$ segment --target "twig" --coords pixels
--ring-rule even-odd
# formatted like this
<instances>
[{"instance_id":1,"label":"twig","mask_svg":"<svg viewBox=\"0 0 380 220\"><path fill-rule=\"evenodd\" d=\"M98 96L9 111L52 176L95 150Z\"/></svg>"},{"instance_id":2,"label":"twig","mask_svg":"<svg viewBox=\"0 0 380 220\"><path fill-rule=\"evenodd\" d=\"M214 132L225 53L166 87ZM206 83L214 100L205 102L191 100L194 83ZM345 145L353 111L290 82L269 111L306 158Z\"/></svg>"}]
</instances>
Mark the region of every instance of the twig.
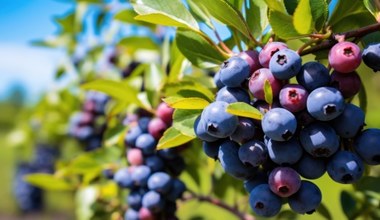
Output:
<instances>
[{"instance_id":1,"label":"twig","mask_svg":"<svg viewBox=\"0 0 380 220\"><path fill-rule=\"evenodd\" d=\"M255 220L255 218L251 215L241 212L235 207L231 206L216 198L210 197L211 196L200 195L190 191L188 191L189 193L185 195L183 199L184 201L191 200L195 199L201 202L206 202L212 204L228 211L236 216L241 220Z\"/></svg>"},{"instance_id":2,"label":"twig","mask_svg":"<svg viewBox=\"0 0 380 220\"><path fill-rule=\"evenodd\" d=\"M221 46L227 53L232 54L233 54L233 51L224 43L216 29L214 29L214 33L219 42L219 43Z\"/></svg>"},{"instance_id":3,"label":"twig","mask_svg":"<svg viewBox=\"0 0 380 220\"><path fill-rule=\"evenodd\" d=\"M338 35L344 36L345 39L354 38L358 39L371 33L378 31L380 31L380 23L378 23L367 26L354 30L346 32L344 32ZM305 55L318 51L330 48L338 42L334 39L336 35L332 34L332 39L328 39L317 45L308 49L304 50L300 53L301 56Z\"/></svg>"}]
</instances>

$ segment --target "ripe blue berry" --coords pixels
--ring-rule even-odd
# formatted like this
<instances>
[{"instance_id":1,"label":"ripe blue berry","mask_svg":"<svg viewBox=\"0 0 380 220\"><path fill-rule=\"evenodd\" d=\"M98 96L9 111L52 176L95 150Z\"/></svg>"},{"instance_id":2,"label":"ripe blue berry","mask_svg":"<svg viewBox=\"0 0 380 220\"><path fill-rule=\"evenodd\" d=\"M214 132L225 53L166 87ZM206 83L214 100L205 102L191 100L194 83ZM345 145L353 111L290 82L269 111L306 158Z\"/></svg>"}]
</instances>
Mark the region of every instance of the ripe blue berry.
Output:
<instances>
[{"instance_id":1,"label":"ripe blue berry","mask_svg":"<svg viewBox=\"0 0 380 220\"><path fill-rule=\"evenodd\" d=\"M279 141L285 141L290 139L294 134L296 130L297 126L297 122L295 117L292 113L285 109L279 108L276 108L269 110L264 116L261 123L263 131L265 135L274 140Z\"/></svg>"},{"instance_id":2,"label":"ripe blue berry","mask_svg":"<svg viewBox=\"0 0 380 220\"><path fill-rule=\"evenodd\" d=\"M317 62L306 62L302 67L298 75L296 76L297 82L309 91L311 91L317 88L325 86L328 86L330 82L330 77L328 69L323 65Z\"/></svg>"},{"instance_id":3,"label":"ripe blue berry","mask_svg":"<svg viewBox=\"0 0 380 220\"><path fill-rule=\"evenodd\" d=\"M211 142L217 141L219 139L216 137L212 136L207 132L206 128L206 124L204 120L203 121L201 116L198 116L194 123L194 131L197 137L202 140L204 141Z\"/></svg>"},{"instance_id":4,"label":"ripe blue berry","mask_svg":"<svg viewBox=\"0 0 380 220\"><path fill-rule=\"evenodd\" d=\"M273 55L280 50L288 48L286 44L281 42L270 42L269 44L268 42L260 52L259 55L259 61L262 67L266 68L270 68L269 67L270 60Z\"/></svg>"},{"instance_id":5,"label":"ripe blue berry","mask_svg":"<svg viewBox=\"0 0 380 220\"><path fill-rule=\"evenodd\" d=\"M271 217L276 215L280 212L282 204L282 202L281 198L273 193L270 189L268 184L263 184L256 186L250 193L249 199L249 203L252 209L257 215L265 217Z\"/></svg>"},{"instance_id":6,"label":"ripe blue berry","mask_svg":"<svg viewBox=\"0 0 380 220\"><path fill-rule=\"evenodd\" d=\"M353 138L362 129L364 125L365 115L363 111L358 107L352 104L348 103L345 108L345 109L342 114L333 120L331 124L339 136L343 137L344 138Z\"/></svg>"},{"instance_id":7,"label":"ripe blue berry","mask_svg":"<svg viewBox=\"0 0 380 220\"><path fill-rule=\"evenodd\" d=\"M172 185L172 187L166 196L166 198L170 201L176 202L175 201L176 199L181 198L182 194L186 191L186 186L182 181L178 179L174 179Z\"/></svg>"},{"instance_id":8,"label":"ripe blue berry","mask_svg":"<svg viewBox=\"0 0 380 220\"><path fill-rule=\"evenodd\" d=\"M126 167L118 170L114 175L114 180L120 187L125 188L132 188L134 185L131 173L128 167Z\"/></svg>"},{"instance_id":9,"label":"ripe blue berry","mask_svg":"<svg viewBox=\"0 0 380 220\"><path fill-rule=\"evenodd\" d=\"M364 50L362 56L363 61L367 66L375 71L375 72L380 70L380 43L375 43L368 45Z\"/></svg>"},{"instance_id":10,"label":"ripe blue berry","mask_svg":"<svg viewBox=\"0 0 380 220\"><path fill-rule=\"evenodd\" d=\"M146 133L142 134L136 139L136 147L142 150L143 154L146 155L152 154L155 152L156 146L156 142L155 138L151 135Z\"/></svg>"},{"instance_id":11,"label":"ripe blue berry","mask_svg":"<svg viewBox=\"0 0 380 220\"><path fill-rule=\"evenodd\" d=\"M311 155L315 157L329 157L337 151L339 147L339 138L333 128L327 124L319 122L315 122L302 129L300 133L300 140L301 144L305 150L307 152Z\"/></svg>"},{"instance_id":12,"label":"ripe blue berry","mask_svg":"<svg viewBox=\"0 0 380 220\"><path fill-rule=\"evenodd\" d=\"M149 189L152 190L153 190L162 194L167 194L172 186L172 179L167 173L163 172L156 172L149 177L147 184Z\"/></svg>"},{"instance_id":13,"label":"ripe blue berry","mask_svg":"<svg viewBox=\"0 0 380 220\"><path fill-rule=\"evenodd\" d=\"M137 210L141 208L142 196L143 196L140 192L139 190L134 190L130 192L130 193L127 197L128 206L129 206L134 209Z\"/></svg>"},{"instance_id":14,"label":"ripe blue berry","mask_svg":"<svg viewBox=\"0 0 380 220\"><path fill-rule=\"evenodd\" d=\"M329 63L333 69L339 72L344 73L348 73L352 72L360 65L361 61L361 53L360 49L355 43L349 42L340 42L336 44L330 49L328 57Z\"/></svg>"},{"instance_id":15,"label":"ripe blue berry","mask_svg":"<svg viewBox=\"0 0 380 220\"><path fill-rule=\"evenodd\" d=\"M142 131L143 133L147 133L148 131L148 126L151 119L152 118L147 117L143 117L138 120L138 125Z\"/></svg>"},{"instance_id":16,"label":"ripe blue berry","mask_svg":"<svg viewBox=\"0 0 380 220\"><path fill-rule=\"evenodd\" d=\"M229 87L238 87L249 77L250 73L250 67L248 63L243 59L239 57L235 56L230 58L222 64L220 71L219 70L220 78L221 82L225 85Z\"/></svg>"},{"instance_id":17,"label":"ripe blue berry","mask_svg":"<svg viewBox=\"0 0 380 220\"><path fill-rule=\"evenodd\" d=\"M306 105L308 111L312 116L318 120L323 121L328 121L333 119L339 116L343 111L345 107L345 103L342 95L337 89L330 87L321 87L312 91L308 96Z\"/></svg>"},{"instance_id":18,"label":"ripe blue berry","mask_svg":"<svg viewBox=\"0 0 380 220\"><path fill-rule=\"evenodd\" d=\"M230 136L231 140L232 140L239 143L244 143L254 138L255 134L255 127L254 123L251 119L247 118L240 117L239 119L239 123L236 129L232 135Z\"/></svg>"},{"instance_id":19,"label":"ripe blue berry","mask_svg":"<svg viewBox=\"0 0 380 220\"><path fill-rule=\"evenodd\" d=\"M293 194L297 192L300 187L301 183L301 179L298 173L293 169L289 167L276 167L278 168L273 169L270 174L268 178L268 183L270 188L272 192L281 197L288 197Z\"/></svg>"},{"instance_id":20,"label":"ripe blue berry","mask_svg":"<svg viewBox=\"0 0 380 220\"><path fill-rule=\"evenodd\" d=\"M238 54L238 56L245 60L249 65L250 67L250 72L253 72L260 68L261 68L261 66L259 60L259 53L255 50L246 50L248 51L244 51Z\"/></svg>"},{"instance_id":21,"label":"ripe blue berry","mask_svg":"<svg viewBox=\"0 0 380 220\"><path fill-rule=\"evenodd\" d=\"M218 159L218 155L220 144L223 142L218 140L218 141L213 142L209 142L203 141L203 150L206 155L211 158L216 160Z\"/></svg>"},{"instance_id":22,"label":"ripe blue berry","mask_svg":"<svg viewBox=\"0 0 380 220\"><path fill-rule=\"evenodd\" d=\"M239 157L239 146L240 145L235 142L227 140L221 144L219 149L218 156L221 165L225 171L227 173L236 178L241 179L247 179L250 177L255 175L256 169L253 167L244 165L240 160Z\"/></svg>"},{"instance_id":23,"label":"ripe blue berry","mask_svg":"<svg viewBox=\"0 0 380 220\"><path fill-rule=\"evenodd\" d=\"M249 103L250 102L250 98L248 93L243 89L239 88L223 87L218 92L216 96L216 101L223 101L228 103L241 102Z\"/></svg>"},{"instance_id":24,"label":"ripe blue berry","mask_svg":"<svg viewBox=\"0 0 380 220\"><path fill-rule=\"evenodd\" d=\"M326 165L325 161L321 158L312 157L312 156L308 154L304 154L298 162L294 165L294 169L303 177L309 179L317 179L323 176L323 175L326 171Z\"/></svg>"},{"instance_id":25,"label":"ripe blue berry","mask_svg":"<svg viewBox=\"0 0 380 220\"><path fill-rule=\"evenodd\" d=\"M220 89L225 86L222 82L220 78L220 72L217 72L214 76L214 82L217 88Z\"/></svg>"},{"instance_id":26,"label":"ripe blue berry","mask_svg":"<svg viewBox=\"0 0 380 220\"><path fill-rule=\"evenodd\" d=\"M305 88L300 85L296 84L288 84L281 89L279 96L279 100L282 107L290 111L291 112L298 112L303 110L306 106L306 101L309 94L306 90Z\"/></svg>"},{"instance_id":27,"label":"ripe blue berry","mask_svg":"<svg viewBox=\"0 0 380 220\"><path fill-rule=\"evenodd\" d=\"M362 85L361 80L359 76L356 72L346 73L341 73L334 71L331 76L331 86L339 90L344 98L350 98L357 94L360 90Z\"/></svg>"},{"instance_id":28,"label":"ripe blue berry","mask_svg":"<svg viewBox=\"0 0 380 220\"><path fill-rule=\"evenodd\" d=\"M347 151L338 151L329 161L327 165L327 172L331 178L335 181L339 183L348 184L353 183L357 181L362 177L364 170L363 162L357 155L351 152Z\"/></svg>"},{"instance_id":29,"label":"ripe blue berry","mask_svg":"<svg viewBox=\"0 0 380 220\"><path fill-rule=\"evenodd\" d=\"M130 208L125 212L124 219L125 220L140 220L139 216L139 212L131 208Z\"/></svg>"},{"instance_id":30,"label":"ripe blue berry","mask_svg":"<svg viewBox=\"0 0 380 220\"><path fill-rule=\"evenodd\" d=\"M227 113L226 109L229 103L220 101L215 101L207 106L203 111L201 117L204 121L206 125L206 130L209 135L220 138L225 138L229 136L234 132L237 127L238 123L238 117L234 115Z\"/></svg>"},{"instance_id":31,"label":"ripe blue berry","mask_svg":"<svg viewBox=\"0 0 380 220\"><path fill-rule=\"evenodd\" d=\"M165 206L165 201L163 197L158 193L154 191L148 191L143 197L142 202L142 206L146 208L155 213L162 211Z\"/></svg>"},{"instance_id":32,"label":"ripe blue berry","mask_svg":"<svg viewBox=\"0 0 380 220\"><path fill-rule=\"evenodd\" d=\"M267 155L268 155L267 149L264 143L260 141L254 140L252 140L244 144L239 148L238 155L242 163L256 167L263 164L267 159Z\"/></svg>"},{"instance_id":33,"label":"ripe blue berry","mask_svg":"<svg viewBox=\"0 0 380 220\"><path fill-rule=\"evenodd\" d=\"M151 171L149 167L144 165L140 165L135 167L132 172L131 177L135 185L140 186L146 186L147 184L148 179L151 174Z\"/></svg>"},{"instance_id":34,"label":"ripe blue berry","mask_svg":"<svg viewBox=\"0 0 380 220\"><path fill-rule=\"evenodd\" d=\"M272 57L269 64L269 68L275 78L282 80L286 80L291 78L297 75L301 69L302 63L301 57L294 51L289 49L284 49L275 53Z\"/></svg>"},{"instance_id":35,"label":"ripe blue berry","mask_svg":"<svg viewBox=\"0 0 380 220\"><path fill-rule=\"evenodd\" d=\"M256 186L263 184L267 184L268 180L268 176L263 172L258 171L258 173L253 177L249 179L244 181L244 187L246 191L246 192L250 193Z\"/></svg>"},{"instance_id":36,"label":"ripe blue berry","mask_svg":"<svg viewBox=\"0 0 380 220\"><path fill-rule=\"evenodd\" d=\"M301 184L301 186L297 193L296 193L288 198L288 202L291 209L296 212L302 214L312 214L317 208L320 204L322 199L322 194L319 188L313 183L309 181L303 180Z\"/></svg>"},{"instance_id":37,"label":"ripe blue berry","mask_svg":"<svg viewBox=\"0 0 380 220\"><path fill-rule=\"evenodd\" d=\"M364 162L370 165L379 165L380 163L380 131L379 129L375 129L371 128L373 129L367 129L362 132L355 140L354 145L355 150L359 156L363 159Z\"/></svg>"},{"instance_id":38,"label":"ripe blue berry","mask_svg":"<svg viewBox=\"0 0 380 220\"><path fill-rule=\"evenodd\" d=\"M288 165L296 163L302 156L303 152L303 149L300 144L296 138L293 138L287 141L278 141L272 140L270 139L267 143L268 153L271 160L276 163L280 165Z\"/></svg>"},{"instance_id":39,"label":"ripe blue berry","mask_svg":"<svg viewBox=\"0 0 380 220\"><path fill-rule=\"evenodd\" d=\"M147 157L145 157L145 159L144 164L150 168L152 172L162 171L164 168L164 163L162 158L156 155L151 155Z\"/></svg>"}]
</instances>

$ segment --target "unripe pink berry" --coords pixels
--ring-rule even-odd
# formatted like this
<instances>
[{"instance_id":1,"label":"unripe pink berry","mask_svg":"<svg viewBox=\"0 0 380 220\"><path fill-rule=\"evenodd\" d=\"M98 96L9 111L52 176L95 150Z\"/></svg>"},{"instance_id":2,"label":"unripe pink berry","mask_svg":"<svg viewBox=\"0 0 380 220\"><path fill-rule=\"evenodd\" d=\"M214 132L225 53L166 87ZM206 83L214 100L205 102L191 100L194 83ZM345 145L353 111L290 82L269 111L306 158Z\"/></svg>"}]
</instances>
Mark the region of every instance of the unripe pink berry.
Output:
<instances>
[{"instance_id":1,"label":"unripe pink berry","mask_svg":"<svg viewBox=\"0 0 380 220\"><path fill-rule=\"evenodd\" d=\"M361 52L359 47L355 43L344 41L346 42L342 42L338 43L332 47L330 51L328 57L329 63L333 69L339 72L344 73L348 73L352 72L360 65L361 61Z\"/></svg>"}]
</instances>

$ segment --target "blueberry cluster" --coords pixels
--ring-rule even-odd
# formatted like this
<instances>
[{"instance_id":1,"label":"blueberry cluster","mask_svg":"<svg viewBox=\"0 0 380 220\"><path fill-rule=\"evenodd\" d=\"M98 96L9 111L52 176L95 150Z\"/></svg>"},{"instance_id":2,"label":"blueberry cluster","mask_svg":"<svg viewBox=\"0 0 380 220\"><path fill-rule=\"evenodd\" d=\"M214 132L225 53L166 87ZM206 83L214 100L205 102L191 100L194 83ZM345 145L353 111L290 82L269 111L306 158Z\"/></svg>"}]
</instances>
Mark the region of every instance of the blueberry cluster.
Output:
<instances>
[{"instance_id":1,"label":"blueberry cluster","mask_svg":"<svg viewBox=\"0 0 380 220\"><path fill-rule=\"evenodd\" d=\"M69 125L69 134L73 137L79 140L85 147L85 151L91 151L96 149L100 147L102 142L102 137L106 127L105 126L104 116L105 112L105 108L109 98L104 94L99 92L91 91L86 94L85 100L83 104L82 111L78 112L71 117Z\"/></svg>"},{"instance_id":2,"label":"blueberry cluster","mask_svg":"<svg viewBox=\"0 0 380 220\"><path fill-rule=\"evenodd\" d=\"M127 160L130 166L119 169L113 176L114 181L122 188L127 188L131 190L127 198L128 209L125 214L125 220L175 219L176 205L175 201L181 197L186 188L185 184L176 177L184 170L185 166L184 160L178 153L179 149L175 148L160 150L156 151L156 145L166 129L172 124L173 109L162 103L158 107L156 113L156 117L138 117L135 115L130 115L126 120L130 128L125 137Z\"/></svg>"},{"instance_id":3,"label":"blueberry cluster","mask_svg":"<svg viewBox=\"0 0 380 220\"><path fill-rule=\"evenodd\" d=\"M331 75L325 66L317 62L310 62L303 64L300 56L281 42L270 42L259 53L255 51L246 51L232 57L224 62L213 78L219 90L216 95L216 100L205 108L195 122L194 130L198 138L202 139L204 152L210 157L219 160L226 173L243 180L245 188L250 194L249 203L254 212L258 215L268 217L278 214L285 198L292 210L301 214L312 214L320 204L322 197L320 188L309 180L319 178L326 172L336 182L345 184L357 182L363 174L365 163L371 165L380 164L380 129L370 129L362 130L365 123L365 114L360 108L348 102L361 88L361 81L355 70L360 64L362 59L360 48L352 42L339 42L329 52L329 64L334 70ZM264 114L261 121L229 114L226 110L229 103L242 102L252 105ZM379 70L379 44L364 50L363 57L364 62L375 70ZM266 88L269 83L274 102L268 103ZM293 76L299 84L288 83Z\"/></svg>"},{"instance_id":4,"label":"blueberry cluster","mask_svg":"<svg viewBox=\"0 0 380 220\"><path fill-rule=\"evenodd\" d=\"M55 162L59 154L58 148L47 144L37 143L34 153L34 159L29 163L21 163L17 165L15 175L13 181L13 194L16 200L17 205L22 212L32 212L41 211L43 207L43 190L24 181L24 176L27 175L37 173L54 173L54 168Z\"/></svg>"}]
</instances>

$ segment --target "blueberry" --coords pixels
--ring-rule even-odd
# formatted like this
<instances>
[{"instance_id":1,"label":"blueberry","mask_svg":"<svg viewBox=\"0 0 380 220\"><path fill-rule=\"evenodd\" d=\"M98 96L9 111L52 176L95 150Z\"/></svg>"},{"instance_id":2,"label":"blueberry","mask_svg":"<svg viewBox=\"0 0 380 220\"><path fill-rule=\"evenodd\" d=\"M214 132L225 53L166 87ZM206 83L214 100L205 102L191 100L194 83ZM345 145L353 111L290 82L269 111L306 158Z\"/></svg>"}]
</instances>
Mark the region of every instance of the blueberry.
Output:
<instances>
[{"instance_id":1,"label":"blueberry","mask_svg":"<svg viewBox=\"0 0 380 220\"><path fill-rule=\"evenodd\" d=\"M219 71L221 82L225 85L229 87L238 87L249 77L250 73L250 67L248 63L243 59L239 57L235 56L230 58L222 64L220 71Z\"/></svg>"},{"instance_id":2,"label":"blueberry","mask_svg":"<svg viewBox=\"0 0 380 220\"><path fill-rule=\"evenodd\" d=\"M379 129L375 129L371 128L373 129L367 129L362 132L355 140L354 145L355 150L359 156L363 159L364 162L370 165L379 165L380 163L380 131Z\"/></svg>"},{"instance_id":3,"label":"blueberry","mask_svg":"<svg viewBox=\"0 0 380 220\"><path fill-rule=\"evenodd\" d=\"M240 160L239 157L239 146L240 145L235 142L227 140L221 144L219 150L218 157L220 161L221 165L225 171L227 173L236 178L241 179L247 179L250 177L255 175L256 169L253 167L244 165Z\"/></svg>"},{"instance_id":4,"label":"blueberry","mask_svg":"<svg viewBox=\"0 0 380 220\"><path fill-rule=\"evenodd\" d=\"M239 123L236 129L232 135L230 136L231 140L232 140L239 143L244 143L254 138L255 134L255 127L254 123L251 119L247 118L240 117L239 119Z\"/></svg>"},{"instance_id":5,"label":"blueberry","mask_svg":"<svg viewBox=\"0 0 380 220\"><path fill-rule=\"evenodd\" d=\"M249 179L244 181L244 189L249 193L257 186L262 184L266 184L268 182L268 178L266 174L262 172L258 172L255 176Z\"/></svg>"},{"instance_id":6,"label":"blueberry","mask_svg":"<svg viewBox=\"0 0 380 220\"><path fill-rule=\"evenodd\" d=\"M163 102L158 105L156 112L157 117L164 121L167 125L170 125L172 122L172 117L174 110L174 109L167 105L167 104Z\"/></svg>"},{"instance_id":7,"label":"blueberry","mask_svg":"<svg viewBox=\"0 0 380 220\"><path fill-rule=\"evenodd\" d=\"M135 185L140 186L146 186L147 184L148 179L151 174L151 171L149 167L144 165L140 165L135 167L132 172L131 177Z\"/></svg>"},{"instance_id":8,"label":"blueberry","mask_svg":"<svg viewBox=\"0 0 380 220\"><path fill-rule=\"evenodd\" d=\"M308 90L309 91L311 91L317 88L325 86L328 86L330 82L330 78L329 71L325 66L317 62L306 62L302 67L299 73L296 77L298 83Z\"/></svg>"},{"instance_id":9,"label":"blueberry","mask_svg":"<svg viewBox=\"0 0 380 220\"><path fill-rule=\"evenodd\" d=\"M362 59L365 64L370 68L374 70L375 72L380 70L380 44L378 43L372 43L365 48L362 55Z\"/></svg>"},{"instance_id":10,"label":"blueberry","mask_svg":"<svg viewBox=\"0 0 380 220\"><path fill-rule=\"evenodd\" d=\"M290 139L294 134L296 130L297 126L297 122L295 117L292 113L285 109L279 108L275 108L270 110L264 115L264 117L261 123L263 131L264 131L265 135L274 140L279 141L285 141Z\"/></svg>"},{"instance_id":11,"label":"blueberry","mask_svg":"<svg viewBox=\"0 0 380 220\"><path fill-rule=\"evenodd\" d=\"M219 139L216 137L212 136L207 132L206 128L206 124L204 120L203 121L201 116L198 116L194 123L194 131L197 137L202 140L204 141L211 142L217 141Z\"/></svg>"},{"instance_id":12,"label":"blueberry","mask_svg":"<svg viewBox=\"0 0 380 220\"><path fill-rule=\"evenodd\" d=\"M288 197L292 195L298 191L300 187L301 183L301 179L298 173L293 169L289 167L278 167L274 169L273 169L270 174L268 178L268 182L269 186L272 191L272 192L281 197Z\"/></svg>"},{"instance_id":13,"label":"blueberry","mask_svg":"<svg viewBox=\"0 0 380 220\"><path fill-rule=\"evenodd\" d=\"M214 82L217 88L220 89L225 86L222 82L220 78L220 72L217 72L214 76Z\"/></svg>"},{"instance_id":14,"label":"blueberry","mask_svg":"<svg viewBox=\"0 0 380 220\"><path fill-rule=\"evenodd\" d=\"M125 144L130 147L135 147L136 141L139 136L143 133L140 127L138 126L134 126L129 129L126 135L124 141L125 139Z\"/></svg>"},{"instance_id":15,"label":"blueberry","mask_svg":"<svg viewBox=\"0 0 380 220\"><path fill-rule=\"evenodd\" d=\"M239 88L223 87L218 92L216 96L216 101L223 101L228 103L241 102L249 103L250 102L250 98L248 93L243 89Z\"/></svg>"},{"instance_id":16,"label":"blueberry","mask_svg":"<svg viewBox=\"0 0 380 220\"><path fill-rule=\"evenodd\" d=\"M303 153L303 149L300 144L298 140L295 138L291 138L290 140L286 141L275 141L270 139L267 144L268 153L271 160L276 163L280 165L288 165L296 163L299 159L301 159Z\"/></svg>"},{"instance_id":17,"label":"blueberry","mask_svg":"<svg viewBox=\"0 0 380 220\"><path fill-rule=\"evenodd\" d=\"M364 125L365 115L363 111L358 107L352 104L348 103L345 108L345 109L341 115L333 120L332 121L331 123L338 135L344 138L353 138L362 129Z\"/></svg>"},{"instance_id":18,"label":"blueberry","mask_svg":"<svg viewBox=\"0 0 380 220\"><path fill-rule=\"evenodd\" d=\"M155 154L147 157L145 157L145 161L144 164L150 168L152 172L162 171L164 168L164 164L163 159Z\"/></svg>"},{"instance_id":19,"label":"blueberry","mask_svg":"<svg viewBox=\"0 0 380 220\"><path fill-rule=\"evenodd\" d=\"M300 133L300 140L301 144L305 150L307 152L311 155L315 157L329 157L335 153L339 148L339 138L333 128L327 124L320 122L315 122L302 129Z\"/></svg>"},{"instance_id":20,"label":"blueberry","mask_svg":"<svg viewBox=\"0 0 380 220\"><path fill-rule=\"evenodd\" d=\"M125 220L140 220L139 216L139 212L131 208L130 208L125 212L124 219Z\"/></svg>"},{"instance_id":21,"label":"blueberry","mask_svg":"<svg viewBox=\"0 0 380 220\"><path fill-rule=\"evenodd\" d=\"M361 61L361 52L359 47L355 43L344 41L346 42L340 42L336 44L330 49L328 57L329 63L332 68L337 71L343 73L348 73L352 72L360 65Z\"/></svg>"},{"instance_id":22,"label":"blueberry","mask_svg":"<svg viewBox=\"0 0 380 220\"><path fill-rule=\"evenodd\" d=\"M339 90L344 98L350 98L357 94L360 90L362 85L361 80L359 76L356 72L346 73L341 73L334 71L331 76L331 86Z\"/></svg>"},{"instance_id":23,"label":"blueberry","mask_svg":"<svg viewBox=\"0 0 380 220\"><path fill-rule=\"evenodd\" d=\"M364 166L362 160L355 154L351 152L347 151L338 151L329 161L327 165L327 172L331 178L335 181L339 183L348 184L353 183L357 181L362 177L364 170Z\"/></svg>"},{"instance_id":24,"label":"blueberry","mask_svg":"<svg viewBox=\"0 0 380 220\"><path fill-rule=\"evenodd\" d=\"M158 118L154 118L149 122L148 127L148 132L157 140L159 140L162 136L166 130L167 129L167 125L162 119Z\"/></svg>"},{"instance_id":25,"label":"blueberry","mask_svg":"<svg viewBox=\"0 0 380 220\"><path fill-rule=\"evenodd\" d=\"M151 135L146 133L142 134L136 139L136 147L142 150L143 154L146 155L152 154L155 152L156 146L156 142L155 138Z\"/></svg>"},{"instance_id":26,"label":"blueberry","mask_svg":"<svg viewBox=\"0 0 380 220\"><path fill-rule=\"evenodd\" d=\"M175 148L167 148L165 149L164 149L157 151L158 154L161 158L169 160L172 159L176 158L178 156L177 152Z\"/></svg>"},{"instance_id":27,"label":"blueberry","mask_svg":"<svg viewBox=\"0 0 380 220\"><path fill-rule=\"evenodd\" d=\"M138 125L142 131L143 133L147 133L148 131L148 125L151 119L152 118L147 117L143 117L138 120Z\"/></svg>"},{"instance_id":28,"label":"blueberry","mask_svg":"<svg viewBox=\"0 0 380 220\"><path fill-rule=\"evenodd\" d=\"M296 212L302 214L312 214L317 208L320 204L322 199L322 194L318 186L313 183L309 181L303 180L301 184L301 186L297 193L296 193L288 198L288 202L291 209Z\"/></svg>"},{"instance_id":29,"label":"blueberry","mask_svg":"<svg viewBox=\"0 0 380 220\"><path fill-rule=\"evenodd\" d=\"M238 54L238 56L242 58L249 64L250 68L250 72L253 72L260 68L261 68L261 66L259 60L259 53L255 50L246 50L248 51L244 51Z\"/></svg>"},{"instance_id":30,"label":"blueberry","mask_svg":"<svg viewBox=\"0 0 380 220\"><path fill-rule=\"evenodd\" d=\"M297 75L299 72L302 66L302 62L301 58L295 51L288 49L284 49L275 53L272 57L269 64L269 68L275 78L282 80L286 80L291 78Z\"/></svg>"},{"instance_id":31,"label":"blueberry","mask_svg":"<svg viewBox=\"0 0 380 220\"><path fill-rule=\"evenodd\" d=\"M286 44L281 42L270 42L269 44L268 42L260 52L259 55L259 61L262 67L266 68L270 68L269 67L270 60L273 55L280 50L288 48Z\"/></svg>"},{"instance_id":32,"label":"blueberry","mask_svg":"<svg viewBox=\"0 0 380 220\"><path fill-rule=\"evenodd\" d=\"M308 111L312 116L318 120L323 121L328 121L333 119L339 116L343 111L345 107L345 103L342 95L337 89L330 87L321 87L312 91L308 96L306 105Z\"/></svg>"},{"instance_id":33,"label":"blueberry","mask_svg":"<svg viewBox=\"0 0 380 220\"><path fill-rule=\"evenodd\" d=\"M163 172L156 172L149 177L147 184L149 189L152 190L153 190L162 194L167 194L172 186L172 179L167 173Z\"/></svg>"},{"instance_id":34,"label":"blueberry","mask_svg":"<svg viewBox=\"0 0 380 220\"><path fill-rule=\"evenodd\" d=\"M218 154L220 145L223 141L207 142L205 141L204 140L202 145L204 153L209 157L215 160L219 159L218 158Z\"/></svg>"},{"instance_id":35,"label":"blueberry","mask_svg":"<svg viewBox=\"0 0 380 220\"><path fill-rule=\"evenodd\" d=\"M154 191L148 191L143 197L142 202L142 206L148 209L154 213L156 213L162 211L165 206L165 201L163 197L158 193Z\"/></svg>"},{"instance_id":36,"label":"blueberry","mask_svg":"<svg viewBox=\"0 0 380 220\"><path fill-rule=\"evenodd\" d=\"M282 202L281 198L273 193L270 189L268 184L262 184L257 186L250 192L249 199L249 203L252 209L257 215L265 217L272 217L276 215L280 212L282 204Z\"/></svg>"},{"instance_id":37,"label":"blueberry","mask_svg":"<svg viewBox=\"0 0 380 220\"><path fill-rule=\"evenodd\" d=\"M288 84L281 89L279 96L279 100L282 107L290 111L291 112L298 112L303 110L306 106L306 101L309 94L306 90L305 88L300 85L294 84Z\"/></svg>"},{"instance_id":38,"label":"blueberry","mask_svg":"<svg viewBox=\"0 0 380 220\"><path fill-rule=\"evenodd\" d=\"M323 175L326 171L326 162L321 158L312 157L312 156L308 154L304 154L298 162L294 165L294 169L303 177L309 179L317 179L323 176Z\"/></svg>"},{"instance_id":39,"label":"blueberry","mask_svg":"<svg viewBox=\"0 0 380 220\"><path fill-rule=\"evenodd\" d=\"M250 78L249 83L249 90L254 97L255 98L261 100L265 100L265 94L264 89L265 81L268 81L271 87L272 93L274 98L278 97L280 91L282 86L282 84L281 80L275 78L269 69L265 68L262 68L255 71Z\"/></svg>"},{"instance_id":40,"label":"blueberry","mask_svg":"<svg viewBox=\"0 0 380 220\"><path fill-rule=\"evenodd\" d=\"M239 149L238 154L240 161L246 165L250 165L256 167L262 164L266 161L268 153L265 145L262 141L252 140L242 145Z\"/></svg>"},{"instance_id":41,"label":"blueberry","mask_svg":"<svg viewBox=\"0 0 380 220\"><path fill-rule=\"evenodd\" d=\"M131 188L134 186L134 182L133 182L131 173L128 167L126 167L118 170L114 175L114 180L120 187L125 188Z\"/></svg>"},{"instance_id":42,"label":"blueberry","mask_svg":"<svg viewBox=\"0 0 380 220\"><path fill-rule=\"evenodd\" d=\"M215 101L207 106L203 111L201 117L204 121L206 125L206 129L208 134L215 137L221 138L225 138L229 136L234 132L237 127L238 123L238 117L234 115L227 113L226 109L229 103L220 101Z\"/></svg>"},{"instance_id":43,"label":"blueberry","mask_svg":"<svg viewBox=\"0 0 380 220\"><path fill-rule=\"evenodd\" d=\"M178 156L173 159L165 161L165 164L168 170L171 175L176 176L180 175L182 172L186 167L185 161L184 161L183 157L179 156Z\"/></svg>"},{"instance_id":44,"label":"blueberry","mask_svg":"<svg viewBox=\"0 0 380 220\"><path fill-rule=\"evenodd\" d=\"M137 148L132 148L127 151L127 160L129 164L134 166L141 165L143 164L144 160L144 158L141 150Z\"/></svg>"},{"instance_id":45,"label":"blueberry","mask_svg":"<svg viewBox=\"0 0 380 220\"><path fill-rule=\"evenodd\" d=\"M182 194L186 191L186 185L181 180L177 179L173 179L172 187L166 196L166 198L170 201L176 202L175 201L175 200L181 198Z\"/></svg>"},{"instance_id":46,"label":"blueberry","mask_svg":"<svg viewBox=\"0 0 380 220\"><path fill-rule=\"evenodd\" d=\"M142 198L142 194L138 191L140 190L133 190L135 191L131 191L127 197L127 200L128 206L136 210L139 210L141 208Z\"/></svg>"}]
</instances>

